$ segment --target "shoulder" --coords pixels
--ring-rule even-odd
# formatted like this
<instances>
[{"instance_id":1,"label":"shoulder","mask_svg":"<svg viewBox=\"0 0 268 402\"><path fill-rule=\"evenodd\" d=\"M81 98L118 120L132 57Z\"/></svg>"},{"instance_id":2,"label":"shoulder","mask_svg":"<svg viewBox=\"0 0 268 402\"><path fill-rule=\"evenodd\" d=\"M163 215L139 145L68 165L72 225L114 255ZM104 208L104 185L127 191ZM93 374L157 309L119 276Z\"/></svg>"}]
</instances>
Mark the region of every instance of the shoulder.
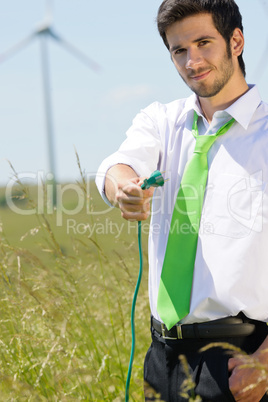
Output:
<instances>
[{"instance_id":1,"label":"shoulder","mask_svg":"<svg viewBox=\"0 0 268 402\"><path fill-rule=\"evenodd\" d=\"M262 116L268 118L268 112L267 114L268 110L268 104L267 102L262 100L260 103L259 107L262 112L266 112L266 115Z\"/></svg>"},{"instance_id":2,"label":"shoulder","mask_svg":"<svg viewBox=\"0 0 268 402\"><path fill-rule=\"evenodd\" d=\"M180 115L183 110L184 110L186 102L188 98L184 98L176 100L175 100L168 103L161 103L157 101L156 101L152 103L148 106L146 108L142 109L142 111L150 115L150 114L154 114L158 115L158 113L159 113L172 116L172 115L176 115L176 116Z\"/></svg>"},{"instance_id":3,"label":"shoulder","mask_svg":"<svg viewBox=\"0 0 268 402\"><path fill-rule=\"evenodd\" d=\"M171 124L176 122L185 110L186 105L188 98L183 98L181 99L175 100L168 103L161 103L157 101L153 102L148 106L146 108L142 109L138 116L141 115L146 116L154 122L157 126L161 125L165 122Z\"/></svg>"},{"instance_id":4,"label":"shoulder","mask_svg":"<svg viewBox=\"0 0 268 402\"><path fill-rule=\"evenodd\" d=\"M261 101L256 111L255 118L256 124L257 122L260 126L260 128L265 128L267 131L268 127L268 103L264 101Z\"/></svg>"}]
</instances>

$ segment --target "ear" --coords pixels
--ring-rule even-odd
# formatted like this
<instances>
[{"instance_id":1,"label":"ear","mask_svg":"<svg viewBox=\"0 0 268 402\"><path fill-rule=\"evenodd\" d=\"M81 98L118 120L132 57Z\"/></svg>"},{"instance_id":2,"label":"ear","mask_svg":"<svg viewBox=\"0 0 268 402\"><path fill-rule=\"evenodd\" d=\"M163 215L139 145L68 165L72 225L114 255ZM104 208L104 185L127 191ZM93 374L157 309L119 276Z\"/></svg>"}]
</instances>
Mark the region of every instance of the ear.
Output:
<instances>
[{"instance_id":1,"label":"ear","mask_svg":"<svg viewBox=\"0 0 268 402\"><path fill-rule=\"evenodd\" d=\"M242 32L239 28L235 28L230 42L232 54L237 57L241 55L243 51L244 47L245 39L244 41L244 36Z\"/></svg>"}]
</instances>

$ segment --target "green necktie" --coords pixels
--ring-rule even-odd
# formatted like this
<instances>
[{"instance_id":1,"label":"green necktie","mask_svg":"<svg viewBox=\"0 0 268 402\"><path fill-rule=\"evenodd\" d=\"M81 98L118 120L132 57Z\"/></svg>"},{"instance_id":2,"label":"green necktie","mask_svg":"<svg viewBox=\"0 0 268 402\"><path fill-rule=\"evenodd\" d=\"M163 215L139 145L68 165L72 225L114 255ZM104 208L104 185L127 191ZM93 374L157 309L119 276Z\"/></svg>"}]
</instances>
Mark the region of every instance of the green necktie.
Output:
<instances>
[{"instance_id":1,"label":"green necktie","mask_svg":"<svg viewBox=\"0 0 268 402\"><path fill-rule=\"evenodd\" d=\"M158 313L168 329L169 329L177 323L189 313L192 284L198 237L204 194L206 186L208 173L207 153L218 136L225 134L235 121L233 118L215 133L216 134L199 136L197 122L198 116L195 111L192 132L196 140L195 150L191 159L187 162L174 208L161 276L157 304ZM179 227L179 233L175 230Z\"/></svg>"}]
</instances>

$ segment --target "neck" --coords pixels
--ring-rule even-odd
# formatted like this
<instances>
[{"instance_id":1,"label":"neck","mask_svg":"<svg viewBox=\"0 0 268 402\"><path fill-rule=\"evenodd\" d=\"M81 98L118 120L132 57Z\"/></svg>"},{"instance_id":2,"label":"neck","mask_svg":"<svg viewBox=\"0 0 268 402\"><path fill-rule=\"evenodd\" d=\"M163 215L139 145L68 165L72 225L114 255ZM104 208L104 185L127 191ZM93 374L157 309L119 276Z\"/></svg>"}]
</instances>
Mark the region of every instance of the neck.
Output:
<instances>
[{"instance_id":1,"label":"neck","mask_svg":"<svg viewBox=\"0 0 268 402\"><path fill-rule=\"evenodd\" d=\"M213 116L216 111L224 110L230 106L243 95L249 90L248 86L243 76L243 78L239 85L232 86L232 89L229 85L214 97L206 98L199 97L199 101L204 115L209 123L211 123Z\"/></svg>"}]
</instances>

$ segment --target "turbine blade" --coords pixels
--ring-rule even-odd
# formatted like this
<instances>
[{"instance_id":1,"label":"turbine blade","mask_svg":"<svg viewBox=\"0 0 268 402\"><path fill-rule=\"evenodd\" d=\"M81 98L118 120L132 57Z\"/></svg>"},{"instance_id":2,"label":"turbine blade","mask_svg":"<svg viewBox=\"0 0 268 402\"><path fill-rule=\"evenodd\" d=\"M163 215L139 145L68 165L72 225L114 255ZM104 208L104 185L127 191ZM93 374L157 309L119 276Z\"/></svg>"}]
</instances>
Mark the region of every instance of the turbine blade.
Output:
<instances>
[{"instance_id":1,"label":"turbine blade","mask_svg":"<svg viewBox=\"0 0 268 402\"><path fill-rule=\"evenodd\" d=\"M53 19L53 14L52 10L53 10L52 4L52 0L47 0L46 5L46 10L45 19L47 22L48 20L51 26Z\"/></svg>"},{"instance_id":2,"label":"turbine blade","mask_svg":"<svg viewBox=\"0 0 268 402\"><path fill-rule=\"evenodd\" d=\"M54 30L50 29L49 28L49 33L53 39L59 42L65 49L71 53L85 64L90 67L93 71L99 72L101 69L100 65L86 55L75 46L68 41L67 41L63 38L57 34L56 34Z\"/></svg>"},{"instance_id":3,"label":"turbine blade","mask_svg":"<svg viewBox=\"0 0 268 402\"><path fill-rule=\"evenodd\" d=\"M0 54L0 63L15 55L15 54L21 50L29 44L31 40L33 40L35 36L35 33L32 33L25 38L20 41L4 52Z\"/></svg>"}]
</instances>

